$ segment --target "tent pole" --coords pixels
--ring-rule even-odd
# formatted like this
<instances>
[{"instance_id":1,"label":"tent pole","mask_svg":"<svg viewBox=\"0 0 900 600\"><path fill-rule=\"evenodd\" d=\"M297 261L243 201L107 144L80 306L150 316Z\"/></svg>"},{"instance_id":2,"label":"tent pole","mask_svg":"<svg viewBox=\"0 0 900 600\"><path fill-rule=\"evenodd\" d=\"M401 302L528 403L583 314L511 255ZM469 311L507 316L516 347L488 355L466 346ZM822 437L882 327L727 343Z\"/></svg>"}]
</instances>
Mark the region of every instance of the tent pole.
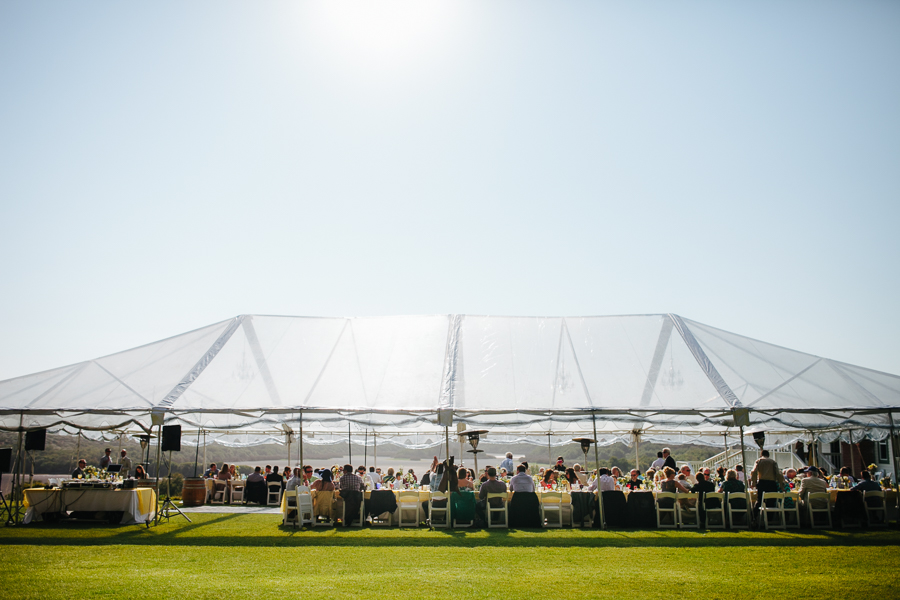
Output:
<instances>
[{"instance_id":1,"label":"tent pole","mask_svg":"<svg viewBox=\"0 0 900 600\"><path fill-rule=\"evenodd\" d=\"M16 456L16 460L14 466L14 473L12 490L14 510L14 514L10 520L17 525L19 524L20 507L23 501L19 498L25 494L21 489L22 481L22 473L24 466L23 446L24 418L24 412L20 414L20 424L18 432L18 443Z\"/></svg>"},{"instance_id":2,"label":"tent pole","mask_svg":"<svg viewBox=\"0 0 900 600\"><path fill-rule=\"evenodd\" d=\"M367 450L368 436L368 432L367 427L364 432L364 458L363 465L367 467Z\"/></svg>"},{"instance_id":3,"label":"tent pole","mask_svg":"<svg viewBox=\"0 0 900 600\"><path fill-rule=\"evenodd\" d=\"M548 431L548 462L552 467L554 463L552 457L551 435Z\"/></svg>"},{"instance_id":4,"label":"tent pole","mask_svg":"<svg viewBox=\"0 0 900 600\"><path fill-rule=\"evenodd\" d=\"M897 476L898 471L897 466L897 460L898 450L896 446L897 442L892 411L888 412L890 423L890 433L891 437L890 441L891 463L894 470L892 477L892 487L898 490L898 494L900 494L900 483Z\"/></svg>"},{"instance_id":5,"label":"tent pole","mask_svg":"<svg viewBox=\"0 0 900 600\"><path fill-rule=\"evenodd\" d=\"M446 454L445 459L449 459L450 455L449 454L450 451L449 446L449 427L445 425L445 440Z\"/></svg>"},{"instance_id":6,"label":"tent pole","mask_svg":"<svg viewBox=\"0 0 900 600\"><path fill-rule=\"evenodd\" d=\"M207 462L207 456L206 452L207 440L206 432L204 429L203 434L203 452L204 460L203 458L204 469L206 468Z\"/></svg>"},{"instance_id":7,"label":"tent pole","mask_svg":"<svg viewBox=\"0 0 900 600\"><path fill-rule=\"evenodd\" d=\"M292 434L289 430L287 433L286 431L287 443L287 460L288 466L290 463L291 455L292 435Z\"/></svg>"},{"instance_id":8,"label":"tent pole","mask_svg":"<svg viewBox=\"0 0 900 600\"><path fill-rule=\"evenodd\" d=\"M373 429L373 465L377 470L377 434Z\"/></svg>"},{"instance_id":9,"label":"tent pole","mask_svg":"<svg viewBox=\"0 0 900 600\"><path fill-rule=\"evenodd\" d=\"M855 470L854 449L852 429L848 429L849 440L850 450L850 472L852 478Z\"/></svg>"},{"instance_id":10,"label":"tent pole","mask_svg":"<svg viewBox=\"0 0 900 600\"><path fill-rule=\"evenodd\" d=\"M81 430L79 429L76 435L76 444L75 457L73 460L76 465L78 460L79 460L80 450ZM69 472L73 472L74 468L70 462Z\"/></svg>"},{"instance_id":11,"label":"tent pole","mask_svg":"<svg viewBox=\"0 0 900 600\"><path fill-rule=\"evenodd\" d=\"M157 452L157 460L155 474L156 472L156 524L158 525L161 519L159 508L159 468L161 457L161 442L162 436L161 432L162 424L158 425Z\"/></svg>"},{"instance_id":12,"label":"tent pole","mask_svg":"<svg viewBox=\"0 0 900 600\"><path fill-rule=\"evenodd\" d=\"M599 473L599 451L598 449L599 441L597 437L596 426L596 414L592 413L593 429L593 436L595 441L594 445L595 461L595 468Z\"/></svg>"},{"instance_id":13,"label":"tent pole","mask_svg":"<svg viewBox=\"0 0 900 600\"><path fill-rule=\"evenodd\" d=\"M195 454L195 462L194 477L196 479L198 471L199 451L200 447L201 429L198 427L197 438L198 436L197 443Z\"/></svg>"},{"instance_id":14,"label":"tent pole","mask_svg":"<svg viewBox=\"0 0 900 600\"><path fill-rule=\"evenodd\" d=\"M745 488L749 489L749 482L750 482L747 470L747 466L745 450L744 431L744 427L740 426L741 457Z\"/></svg>"},{"instance_id":15,"label":"tent pole","mask_svg":"<svg viewBox=\"0 0 900 600\"><path fill-rule=\"evenodd\" d=\"M727 471L728 468L728 451L727 434L726 430L723 434L724 454L723 465Z\"/></svg>"},{"instance_id":16,"label":"tent pole","mask_svg":"<svg viewBox=\"0 0 900 600\"><path fill-rule=\"evenodd\" d=\"M635 447L635 469L640 470L639 465L639 447L640 441L638 432L633 432Z\"/></svg>"},{"instance_id":17,"label":"tent pole","mask_svg":"<svg viewBox=\"0 0 900 600\"><path fill-rule=\"evenodd\" d=\"M303 463L303 421L302 410L300 413L299 427L298 452L298 466L302 468L304 466Z\"/></svg>"},{"instance_id":18,"label":"tent pole","mask_svg":"<svg viewBox=\"0 0 900 600\"><path fill-rule=\"evenodd\" d=\"M349 459L348 464L353 465L352 456L351 432L351 424L348 420L348 445Z\"/></svg>"}]
</instances>

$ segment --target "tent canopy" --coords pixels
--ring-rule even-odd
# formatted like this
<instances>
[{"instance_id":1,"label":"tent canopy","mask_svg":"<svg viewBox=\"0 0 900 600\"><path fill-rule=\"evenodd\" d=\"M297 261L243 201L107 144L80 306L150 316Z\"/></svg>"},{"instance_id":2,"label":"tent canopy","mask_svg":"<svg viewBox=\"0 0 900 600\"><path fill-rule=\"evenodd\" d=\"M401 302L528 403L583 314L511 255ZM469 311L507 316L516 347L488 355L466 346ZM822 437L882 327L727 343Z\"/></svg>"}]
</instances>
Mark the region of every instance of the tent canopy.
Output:
<instances>
[{"instance_id":1,"label":"tent canopy","mask_svg":"<svg viewBox=\"0 0 900 600\"><path fill-rule=\"evenodd\" d=\"M438 414L451 415L454 424L490 429L492 439L527 440L540 435L544 444L576 432L594 432L605 442L629 441L633 432L660 441L721 442L721 433L734 430L734 410L748 409L752 427L785 434L852 428L869 437L882 440L891 425L891 412L900 408L900 377L764 343L670 314L592 317L509 317L461 315L331 318L243 315L153 343L100 358L0 382L0 430L41 427L70 432L150 429L152 412L171 424L210 431L213 435L278 440L297 432L302 418L306 443L326 443L329 435L343 436L369 427L379 432L379 441L417 448L424 442L414 437L426 430L438 431Z\"/></svg>"}]
</instances>

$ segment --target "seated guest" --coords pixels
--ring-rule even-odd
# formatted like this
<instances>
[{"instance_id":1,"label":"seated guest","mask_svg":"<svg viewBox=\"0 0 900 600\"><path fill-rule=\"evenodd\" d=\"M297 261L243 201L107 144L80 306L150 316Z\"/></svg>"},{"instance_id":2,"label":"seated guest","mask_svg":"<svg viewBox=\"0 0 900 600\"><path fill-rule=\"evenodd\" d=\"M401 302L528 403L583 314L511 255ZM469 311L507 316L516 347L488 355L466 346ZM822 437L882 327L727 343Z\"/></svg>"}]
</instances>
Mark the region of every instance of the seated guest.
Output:
<instances>
[{"instance_id":1,"label":"seated guest","mask_svg":"<svg viewBox=\"0 0 900 600\"><path fill-rule=\"evenodd\" d=\"M73 471L72 476L73 480L84 476L84 470L86 467L86 459L80 459L77 464L77 468Z\"/></svg>"},{"instance_id":2,"label":"seated guest","mask_svg":"<svg viewBox=\"0 0 900 600\"><path fill-rule=\"evenodd\" d=\"M689 465L683 465L680 469L680 474L685 475L684 480L688 481L687 485L692 486L697 481L695 477L692 473Z\"/></svg>"},{"instance_id":3,"label":"seated guest","mask_svg":"<svg viewBox=\"0 0 900 600\"><path fill-rule=\"evenodd\" d=\"M570 487L570 488L576 486L576 484L580 486L580 481L576 473L573 468L567 468L564 476Z\"/></svg>"},{"instance_id":4,"label":"seated guest","mask_svg":"<svg viewBox=\"0 0 900 600\"><path fill-rule=\"evenodd\" d=\"M527 468L521 464L516 467L517 474L509 480L509 490L515 492L535 492L534 481L531 476L527 474ZM462 481L460 486L462 489Z\"/></svg>"},{"instance_id":5,"label":"seated guest","mask_svg":"<svg viewBox=\"0 0 900 600\"><path fill-rule=\"evenodd\" d=\"M383 477L382 481L386 486L392 483L394 479L394 469L389 467L386 473Z\"/></svg>"},{"instance_id":6,"label":"seated guest","mask_svg":"<svg viewBox=\"0 0 900 600\"><path fill-rule=\"evenodd\" d=\"M686 488L690 491L692 487L692 485L686 474L679 472L676 477L677 482L678 481Z\"/></svg>"},{"instance_id":7,"label":"seated guest","mask_svg":"<svg viewBox=\"0 0 900 600\"><path fill-rule=\"evenodd\" d=\"M262 474L264 478L268 478L272 471L272 469L271 465L265 465L265 470Z\"/></svg>"},{"instance_id":8,"label":"seated guest","mask_svg":"<svg viewBox=\"0 0 900 600\"><path fill-rule=\"evenodd\" d=\"M310 465L305 465L300 469L300 473L303 481L300 485L310 487L315 480L313 467Z\"/></svg>"},{"instance_id":9,"label":"seated guest","mask_svg":"<svg viewBox=\"0 0 900 600\"><path fill-rule=\"evenodd\" d=\"M616 487L616 482L615 478L611 477L608 469L604 467L599 469L599 477L589 486L588 491L594 491L599 489L599 491L614 491Z\"/></svg>"},{"instance_id":10,"label":"seated guest","mask_svg":"<svg viewBox=\"0 0 900 600\"><path fill-rule=\"evenodd\" d=\"M479 491L479 499L476 505L476 511L481 514L482 519L486 521L486 515L487 495L490 493L503 493L507 492L507 486L504 482L497 480L497 470L493 467L489 467L486 473L487 479L482 485ZM502 506L500 499L492 499L492 507L497 507Z\"/></svg>"},{"instance_id":11,"label":"seated guest","mask_svg":"<svg viewBox=\"0 0 900 600\"><path fill-rule=\"evenodd\" d=\"M576 463L573 467L574 472L578 478L581 485L586 487L587 483L587 477L586 473L582 469L580 464Z\"/></svg>"},{"instance_id":12,"label":"seated guest","mask_svg":"<svg viewBox=\"0 0 900 600\"><path fill-rule=\"evenodd\" d=\"M854 478L851 475L850 469L847 467L842 467L839 473L842 478L847 478L852 486L855 482Z\"/></svg>"},{"instance_id":13,"label":"seated guest","mask_svg":"<svg viewBox=\"0 0 900 600\"><path fill-rule=\"evenodd\" d=\"M274 466L271 473L265 477L266 483L283 483L284 479L282 475L279 474L279 467Z\"/></svg>"},{"instance_id":14,"label":"seated guest","mask_svg":"<svg viewBox=\"0 0 900 600\"><path fill-rule=\"evenodd\" d=\"M332 480L332 475L331 471L326 469L321 472L321 479L316 480L311 487L312 490L323 491L335 491L335 486Z\"/></svg>"},{"instance_id":15,"label":"seated guest","mask_svg":"<svg viewBox=\"0 0 900 600\"><path fill-rule=\"evenodd\" d=\"M365 483L360 475L354 474L352 465L346 464L343 468L343 474L338 483L339 489L342 491L356 491L363 492L365 488ZM365 471L364 467L360 467L362 473L366 472Z\"/></svg>"},{"instance_id":16,"label":"seated guest","mask_svg":"<svg viewBox=\"0 0 900 600\"><path fill-rule=\"evenodd\" d=\"M230 479L237 479L238 477L237 471L236 464L231 464L229 467Z\"/></svg>"},{"instance_id":17,"label":"seated guest","mask_svg":"<svg viewBox=\"0 0 900 600\"><path fill-rule=\"evenodd\" d=\"M737 476L737 480L743 482L745 481L745 476L744 474L743 465L737 465L734 470L735 470Z\"/></svg>"},{"instance_id":18,"label":"seated guest","mask_svg":"<svg viewBox=\"0 0 900 600\"><path fill-rule=\"evenodd\" d=\"M209 469L205 470L204 477L207 478L216 478L218 474L218 469L216 463L211 463Z\"/></svg>"},{"instance_id":19,"label":"seated guest","mask_svg":"<svg viewBox=\"0 0 900 600\"><path fill-rule=\"evenodd\" d=\"M544 474L541 484L542 489L552 489L553 485L557 479L557 471L551 469L547 469Z\"/></svg>"},{"instance_id":20,"label":"seated guest","mask_svg":"<svg viewBox=\"0 0 900 600\"><path fill-rule=\"evenodd\" d=\"M468 476L468 470L462 466L458 471L458 484L460 490L466 489L474 491L474 484L472 480ZM511 481L509 485L512 485ZM533 492L533 485L532 490Z\"/></svg>"},{"instance_id":21,"label":"seated guest","mask_svg":"<svg viewBox=\"0 0 900 600\"><path fill-rule=\"evenodd\" d=\"M709 492L715 492L715 487L713 483L707 480L706 476L702 472L698 472L696 476L696 484L691 488L691 492L701 494L701 499L703 494Z\"/></svg>"},{"instance_id":22,"label":"seated guest","mask_svg":"<svg viewBox=\"0 0 900 600\"><path fill-rule=\"evenodd\" d=\"M246 502L251 502L261 504L267 504L267 490L265 477L262 473L261 467L257 466L251 474L247 477L244 497Z\"/></svg>"},{"instance_id":23,"label":"seated guest","mask_svg":"<svg viewBox=\"0 0 900 600\"><path fill-rule=\"evenodd\" d=\"M879 483L872 481L871 474L867 469L861 472L862 480L851 488L861 492L870 491L881 491L881 487Z\"/></svg>"},{"instance_id":24,"label":"seated guest","mask_svg":"<svg viewBox=\"0 0 900 600\"><path fill-rule=\"evenodd\" d=\"M805 502L810 493L828 492L828 485L826 481L818 477L819 471L816 467L811 466L806 469L806 476L801 482L799 490L801 500Z\"/></svg>"},{"instance_id":25,"label":"seated guest","mask_svg":"<svg viewBox=\"0 0 900 600\"><path fill-rule=\"evenodd\" d=\"M724 466L719 466L716 470L716 479L720 484L724 482L726 478L726 470Z\"/></svg>"},{"instance_id":26,"label":"seated guest","mask_svg":"<svg viewBox=\"0 0 900 600\"><path fill-rule=\"evenodd\" d=\"M223 463L223 466L216 477L218 480L227 481L233 479L232 470L227 463Z\"/></svg>"},{"instance_id":27,"label":"seated guest","mask_svg":"<svg viewBox=\"0 0 900 600\"><path fill-rule=\"evenodd\" d=\"M725 474L725 479L719 488L719 492L725 493L740 492L744 492L745 488L744 483L738 480L737 472L730 468Z\"/></svg>"},{"instance_id":28,"label":"seated guest","mask_svg":"<svg viewBox=\"0 0 900 600\"><path fill-rule=\"evenodd\" d=\"M675 479L676 471L672 468L667 466L663 470L666 479L660 484L660 489L662 492L675 493L681 492L682 493L690 493L689 489L683 485L683 482Z\"/></svg>"},{"instance_id":29,"label":"seated guest","mask_svg":"<svg viewBox=\"0 0 900 600\"><path fill-rule=\"evenodd\" d=\"M636 469L632 469L630 473L630 479L625 483L625 487L632 491L636 489L640 489L642 482L639 478L640 472Z\"/></svg>"},{"instance_id":30,"label":"seated guest","mask_svg":"<svg viewBox=\"0 0 900 600\"><path fill-rule=\"evenodd\" d=\"M436 466L435 470L430 479L430 488L432 492L439 491L440 484L444 476L444 464L439 462Z\"/></svg>"},{"instance_id":31,"label":"seated guest","mask_svg":"<svg viewBox=\"0 0 900 600\"><path fill-rule=\"evenodd\" d=\"M137 479L147 479L147 475L142 465L138 465L135 470L135 473L134 478Z\"/></svg>"},{"instance_id":32,"label":"seated guest","mask_svg":"<svg viewBox=\"0 0 900 600\"><path fill-rule=\"evenodd\" d=\"M611 476L617 479L623 477L623 475L621 471L618 466L613 466L610 472Z\"/></svg>"},{"instance_id":33,"label":"seated guest","mask_svg":"<svg viewBox=\"0 0 900 600\"><path fill-rule=\"evenodd\" d=\"M295 468L292 476L286 483L285 488L287 491L291 491L295 490L298 485L304 485L302 476L300 468Z\"/></svg>"}]
</instances>

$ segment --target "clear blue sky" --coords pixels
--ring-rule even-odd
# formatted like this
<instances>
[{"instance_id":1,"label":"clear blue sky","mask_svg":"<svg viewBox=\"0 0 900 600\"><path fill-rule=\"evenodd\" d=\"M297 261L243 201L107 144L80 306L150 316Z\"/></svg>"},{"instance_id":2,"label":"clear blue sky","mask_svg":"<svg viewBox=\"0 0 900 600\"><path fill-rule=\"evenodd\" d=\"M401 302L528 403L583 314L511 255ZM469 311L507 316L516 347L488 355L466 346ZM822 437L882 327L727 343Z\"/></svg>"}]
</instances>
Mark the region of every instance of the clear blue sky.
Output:
<instances>
[{"instance_id":1,"label":"clear blue sky","mask_svg":"<svg viewBox=\"0 0 900 600\"><path fill-rule=\"evenodd\" d=\"M624 2L436 1L434 2L2 2L0 12L0 380L111 353L243 313L337 316L450 313L564 316L672 312L731 331L835 359L900 374L898 275L900 254L900 3L892 1Z\"/></svg>"}]
</instances>

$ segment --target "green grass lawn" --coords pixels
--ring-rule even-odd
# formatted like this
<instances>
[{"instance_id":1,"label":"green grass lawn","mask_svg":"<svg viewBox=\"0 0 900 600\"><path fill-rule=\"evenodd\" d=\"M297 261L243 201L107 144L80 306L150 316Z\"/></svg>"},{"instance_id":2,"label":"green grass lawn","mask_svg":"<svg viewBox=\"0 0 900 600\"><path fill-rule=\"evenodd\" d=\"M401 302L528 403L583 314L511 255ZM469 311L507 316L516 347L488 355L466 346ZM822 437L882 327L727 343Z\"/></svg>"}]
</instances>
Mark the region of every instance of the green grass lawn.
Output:
<instances>
[{"instance_id":1,"label":"green grass lawn","mask_svg":"<svg viewBox=\"0 0 900 600\"><path fill-rule=\"evenodd\" d=\"M875 532L719 532L536 530L442 531L382 529L312 530L281 529L278 515L192 514L192 525L180 517L155 528L67 523L0 528L0 598L146 597L153 598L295 597L307 594L319 598L396 596L414 598L546 597L632 595L638 598L667 598L695 595L706 598L757 598L763 596L802 598L830 598L854 589L893 598L900 580L900 533L894 530Z\"/></svg>"}]
</instances>

